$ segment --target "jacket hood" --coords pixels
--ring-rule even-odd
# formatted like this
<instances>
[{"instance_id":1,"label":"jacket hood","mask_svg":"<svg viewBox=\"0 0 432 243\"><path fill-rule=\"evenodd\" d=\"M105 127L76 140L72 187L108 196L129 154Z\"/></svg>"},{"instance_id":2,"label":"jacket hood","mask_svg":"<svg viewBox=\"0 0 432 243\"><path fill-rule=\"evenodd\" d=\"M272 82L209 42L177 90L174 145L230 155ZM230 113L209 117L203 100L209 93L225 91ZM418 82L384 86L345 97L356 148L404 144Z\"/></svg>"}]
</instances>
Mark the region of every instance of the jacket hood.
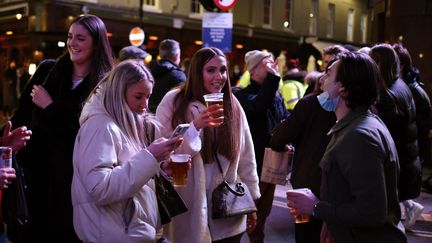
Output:
<instances>
[{"instance_id":1,"label":"jacket hood","mask_svg":"<svg viewBox=\"0 0 432 243\"><path fill-rule=\"evenodd\" d=\"M95 93L94 92L86 102L82 110L81 115L79 120L80 126L86 121L95 115L106 114L105 108L103 107L102 102L102 92L104 84L101 84L97 89Z\"/></svg>"},{"instance_id":2,"label":"jacket hood","mask_svg":"<svg viewBox=\"0 0 432 243\"><path fill-rule=\"evenodd\" d=\"M150 70L155 79L157 79L162 76L172 71L173 70L180 70L180 68L172 62L168 60L164 59L161 59L163 60L152 62L150 64Z\"/></svg>"}]
</instances>

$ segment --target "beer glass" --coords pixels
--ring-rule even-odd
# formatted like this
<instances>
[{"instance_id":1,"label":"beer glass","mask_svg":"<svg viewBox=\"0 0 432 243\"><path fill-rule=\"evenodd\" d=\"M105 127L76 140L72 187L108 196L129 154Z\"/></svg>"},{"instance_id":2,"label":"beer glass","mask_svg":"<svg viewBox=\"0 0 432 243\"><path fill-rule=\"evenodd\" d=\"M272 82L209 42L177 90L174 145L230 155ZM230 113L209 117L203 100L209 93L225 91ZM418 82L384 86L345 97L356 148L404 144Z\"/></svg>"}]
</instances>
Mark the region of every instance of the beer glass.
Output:
<instances>
[{"instance_id":1,"label":"beer glass","mask_svg":"<svg viewBox=\"0 0 432 243\"><path fill-rule=\"evenodd\" d=\"M1 147L0 148L0 168L11 168L12 166L12 148L7 146L3 146Z\"/></svg>"},{"instance_id":2,"label":"beer glass","mask_svg":"<svg viewBox=\"0 0 432 243\"><path fill-rule=\"evenodd\" d=\"M174 188L175 187L185 187L187 184L187 179L189 167L189 163L191 156L188 154L171 154L170 157L171 163L169 164L172 171L173 181Z\"/></svg>"},{"instance_id":3,"label":"beer glass","mask_svg":"<svg viewBox=\"0 0 432 243\"><path fill-rule=\"evenodd\" d=\"M308 215L304 215L300 214L294 217L294 219L296 224L306 223L309 222L310 218L310 216ZM287 190L291 193L306 194L312 193L310 189L306 188L300 188L298 189Z\"/></svg>"},{"instance_id":4,"label":"beer glass","mask_svg":"<svg viewBox=\"0 0 432 243\"><path fill-rule=\"evenodd\" d=\"M203 96L206 103L207 107L218 104L218 105L222 106L222 110L223 108L223 93L211 93ZM213 117L213 116L210 118L217 119L220 117ZM212 110L210 111L214 111L216 110ZM223 116L223 114L220 115ZM220 109L219 107L218 109Z\"/></svg>"}]
</instances>

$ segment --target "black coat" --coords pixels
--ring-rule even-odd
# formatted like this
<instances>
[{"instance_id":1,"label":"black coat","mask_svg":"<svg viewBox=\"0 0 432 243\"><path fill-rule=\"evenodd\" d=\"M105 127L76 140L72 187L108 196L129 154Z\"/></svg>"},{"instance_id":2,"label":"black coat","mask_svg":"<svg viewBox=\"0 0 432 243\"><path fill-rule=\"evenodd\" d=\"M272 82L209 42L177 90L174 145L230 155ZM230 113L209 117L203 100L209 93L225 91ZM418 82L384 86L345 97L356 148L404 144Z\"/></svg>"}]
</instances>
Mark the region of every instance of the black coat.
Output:
<instances>
[{"instance_id":1,"label":"black coat","mask_svg":"<svg viewBox=\"0 0 432 243\"><path fill-rule=\"evenodd\" d=\"M423 85L418 79L419 77L417 69L412 68L408 73L404 75L403 79L408 86L413 96L416 109L416 121L418 133L419 156L422 162L424 159L429 157L430 149L430 145L429 132L432 127L432 109L430 100L428 95L422 86Z\"/></svg>"},{"instance_id":2,"label":"black coat","mask_svg":"<svg viewBox=\"0 0 432 243\"><path fill-rule=\"evenodd\" d=\"M376 107L379 116L383 121L389 130L392 136L397 148L400 166L399 195L399 200L402 201L415 198L419 196L421 187L421 166L418 154L417 134L416 115L416 108L412 94L408 87L401 79L397 79L388 89L382 89Z\"/></svg>"},{"instance_id":3,"label":"black coat","mask_svg":"<svg viewBox=\"0 0 432 243\"><path fill-rule=\"evenodd\" d=\"M236 92L235 94L245 112L248 121L254 145L258 173L259 177L261 174L265 147L269 147L269 143L272 129L284 119L289 114L285 108L282 96L280 94L277 90L278 88L280 78L269 73L261 86L253 80L251 80L251 84L245 88Z\"/></svg>"},{"instance_id":4,"label":"black coat","mask_svg":"<svg viewBox=\"0 0 432 243\"><path fill-rule=\"evenodd\" d=\"M294 188L310 188L318 198L320 194L321 176L321 171L319 164L331 137L327 134L336 121L336 117L334 112L325 111L320 105L316 96L318 94L314 93L304 97L300 100L286 119L274 129L270 143L272 147L279 147L288 144L293 144L295 148L295 153L292 168L292 172L290 181Z\"/></svg>"},{"instance_id":5,"label":"black coat","mask_svg":"<svg viewBox=\"0 0 432 243\"><path fill-rule=\"evenodd\" d=\"M176 65L170 61L165 59L164 59L150 63L150 70L155 80L155 84L153 88L152 94L149 100L149 111L155 112L157 107L167 92L183 83L186 79L185 73Z\"/></svg>"},{"instance_id":6,"label":"black coat","mask_svg":"<svg viewBox=\"0 0 432 243\"><path fill-rule=\"evenodd\" d=\"M71 185L73 172L72 161L75 138L79 128L79 116L86 99L94 86L87 77L72 91L72 76L73 66L68 54L56 61L44 61L40 65L27 86L20 100L18 109L12 119L13 125L18 126L24 125L30 128L33 133L32 137L25 148L18 153L17 157L25 173L28 189L28 202L31 225L30 232L11 229L9 237L14 239L24 236L23 242L29 241L77 242L78 240L73 229L71 191ZM30 93L34 84L40 84L47 90L54 102L43 110L32 103Z\"/></svg>"}]
</instances>

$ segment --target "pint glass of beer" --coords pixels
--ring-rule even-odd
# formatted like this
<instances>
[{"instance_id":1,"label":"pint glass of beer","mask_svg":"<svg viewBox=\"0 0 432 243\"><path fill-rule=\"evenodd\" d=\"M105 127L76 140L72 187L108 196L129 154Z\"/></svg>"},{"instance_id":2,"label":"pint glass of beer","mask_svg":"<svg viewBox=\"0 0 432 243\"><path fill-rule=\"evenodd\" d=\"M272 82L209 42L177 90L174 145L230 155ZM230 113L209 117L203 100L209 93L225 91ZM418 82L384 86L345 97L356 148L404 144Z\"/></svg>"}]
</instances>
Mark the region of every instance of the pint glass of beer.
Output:
<instances>
[{"instance_id":1,"label":"pint glass of beer","mask_svg":"<svg viewBox=\"0 0 432 243\"><path fill-rule=\"evenodd\" d=\"M173 183L174 187L185 187L187 184L187 179L189 167L188 163L190 160L191 156L188 154L172 154L170 157L170 167L172 171Z\"/></svg>"},{"instance_id":2,"label":"pint glass of beer","mask_svg":"<svg viewBox=\"0 0 432 243\"><path fill-rule=\"evenodd\" d=\"M223 109L223 93L211 93L203 96L207 106L207 108L213 105L219 104ZM213 119L218 119L222 117L223 116L223 112L221 115L220 113L220 117L216 117L212 116ZM216 110L212 108L211 110L212 112L216 111ZM220 109L222 108L218 108L216 109Z\"/></svg>"},{"instance_id":3,"label":"pint glass of beer","mask_svg":"<svg viewBox=\"0 0 432 243\"><path fill-rule=\"evenodd\" d=\"M309 222L310 218L310 216L309 215L305 215L299 214L300 215L296 215L294 218L296 224L306 223ZM299 188L297 189L287 190L291 193L307 194L312 193L310 189L306 188Z\"/></svg>"}]
</instances>

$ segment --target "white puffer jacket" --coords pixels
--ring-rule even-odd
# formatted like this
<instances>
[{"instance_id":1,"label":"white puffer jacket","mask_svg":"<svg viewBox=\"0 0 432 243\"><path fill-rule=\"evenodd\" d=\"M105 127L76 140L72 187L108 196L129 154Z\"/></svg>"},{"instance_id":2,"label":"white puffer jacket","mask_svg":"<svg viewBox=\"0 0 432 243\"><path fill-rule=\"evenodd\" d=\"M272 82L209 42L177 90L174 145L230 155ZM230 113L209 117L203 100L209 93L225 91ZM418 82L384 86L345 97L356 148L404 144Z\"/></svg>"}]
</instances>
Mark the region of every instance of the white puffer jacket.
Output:
<instances>
[{"instance_id":1,"label":"white puffer jacket","mask_svg":"<svg viewBox=\"0 0 432 243\"><path fill-rule=\"evenodd\" d=\"M74 149L73 163L74 171L72 186L72 200L73 206L74 228L80 239L86 242L155 242L157 230L160 226L160 222L154 184L152 177L159 171L159 165L153 155L146 148L139 151L129 144L125 136L106 112L101 104L100 95L96 93L84 106L80 120L81 127L77 136Z\"/></svg>"}]
</instances>

